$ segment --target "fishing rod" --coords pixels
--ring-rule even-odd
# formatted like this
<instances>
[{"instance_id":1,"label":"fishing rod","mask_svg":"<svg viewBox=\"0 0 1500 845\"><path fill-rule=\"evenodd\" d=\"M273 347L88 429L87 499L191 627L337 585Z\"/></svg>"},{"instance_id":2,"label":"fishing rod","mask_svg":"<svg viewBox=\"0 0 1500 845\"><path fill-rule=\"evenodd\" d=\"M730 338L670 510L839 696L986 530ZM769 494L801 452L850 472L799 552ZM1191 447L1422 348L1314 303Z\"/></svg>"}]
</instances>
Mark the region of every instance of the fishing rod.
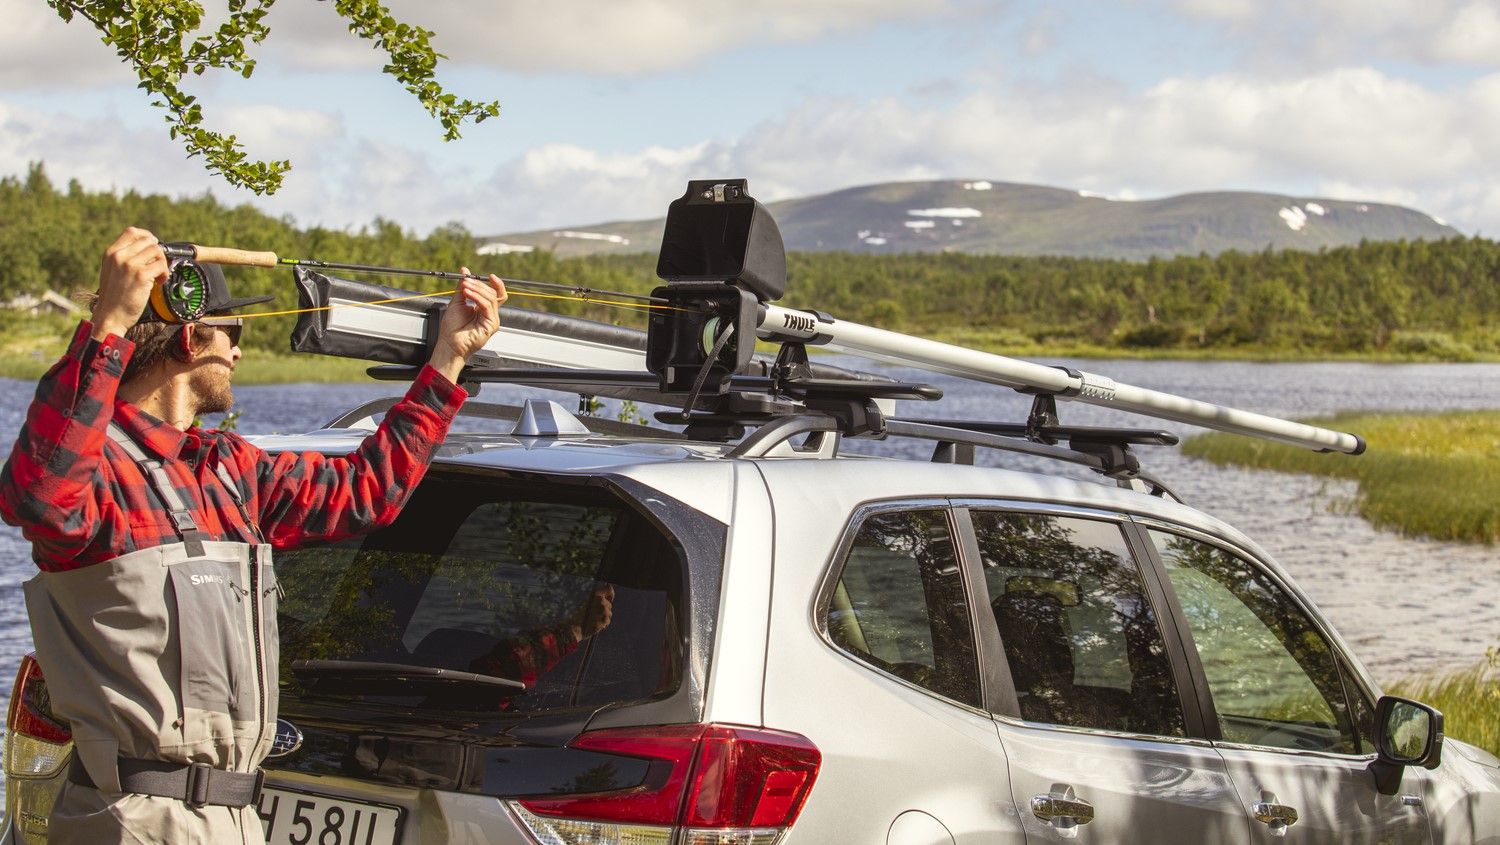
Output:
<instances>
[{"instance_id":1,"label":"fishing rod","mask_svg":"<svg viewBox=\"0 0 1500 845\"><path fill-rule=\"evenodd\" d=\"M213 273L204 270L204 264L266 268L288 267L400 276L419 276L452 281L482 277L459 272L334 262L302 258L281 258L273 251L256 251L182 243L162 243L162 248L169 261L169 278L152 293L151 306L158 317L167 322L190 322L200 318L210 309L211 298L205 294L212 285ZM514 295L571 300L603 305L649 309L676 309L680 307L653 296L523 279L501 278L505 286L546 292L541 294L518 291ZM272 316L301 313L301 308L241 316Z\"/></svg>"}]
</instances>

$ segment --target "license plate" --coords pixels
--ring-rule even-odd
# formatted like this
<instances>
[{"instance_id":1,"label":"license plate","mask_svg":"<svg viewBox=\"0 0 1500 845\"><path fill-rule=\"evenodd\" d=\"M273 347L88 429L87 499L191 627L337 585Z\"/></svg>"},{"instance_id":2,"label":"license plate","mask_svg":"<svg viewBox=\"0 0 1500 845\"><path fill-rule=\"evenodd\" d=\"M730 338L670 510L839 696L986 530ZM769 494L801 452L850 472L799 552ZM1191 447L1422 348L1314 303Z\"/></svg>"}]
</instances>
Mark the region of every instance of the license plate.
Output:
<instances>
[{"instance_id":1,"label":"license plate","mask_svg":"<svg viewBox=\"0 0 1500 845\"><path fill-rule=\"evenodd\" d=\"M265 786L261 793L257 809L265 831L267 845L393 845L397 841L403 810L396 806L374 804L320 794L287 790Z\"/></svg>"}]
</instances>

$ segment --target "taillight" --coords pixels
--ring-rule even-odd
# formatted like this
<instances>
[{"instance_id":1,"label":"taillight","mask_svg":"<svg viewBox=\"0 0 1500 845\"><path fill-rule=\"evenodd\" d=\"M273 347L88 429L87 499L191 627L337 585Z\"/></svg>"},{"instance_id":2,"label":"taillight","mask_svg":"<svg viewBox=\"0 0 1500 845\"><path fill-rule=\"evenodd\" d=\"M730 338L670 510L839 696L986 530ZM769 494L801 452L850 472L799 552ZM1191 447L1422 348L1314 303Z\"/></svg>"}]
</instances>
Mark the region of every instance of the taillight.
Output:
<instances>
[{"instance_id":1,"label":"taillight","mask_svg":"<svg viewBox=\"0 0 1500 845\"><path fill-rule=\"evenodd\" d=\"M552 798L528 798L509 801L512 811L541 845L719 845L773 845L796 820L816 779L822 757L816 747L801 735L777 731L721 725L683 725L643 728L609 729L585 733L571 744L576 748L654 760L645 784L620 792Z\"/></svg>"},{"instance_id":2,"label":"taillight","mask_svg":"<svg viewBox=\"0 0 1500 845\"><path fill-rule=\"evenodd\" d=\"M34 654L27 654L22 660L9 705L5 763L7 777L49 777L55 774L68 758L71 733L67 725L52 715L46 683Z\"/></svg>"}]
</instances>

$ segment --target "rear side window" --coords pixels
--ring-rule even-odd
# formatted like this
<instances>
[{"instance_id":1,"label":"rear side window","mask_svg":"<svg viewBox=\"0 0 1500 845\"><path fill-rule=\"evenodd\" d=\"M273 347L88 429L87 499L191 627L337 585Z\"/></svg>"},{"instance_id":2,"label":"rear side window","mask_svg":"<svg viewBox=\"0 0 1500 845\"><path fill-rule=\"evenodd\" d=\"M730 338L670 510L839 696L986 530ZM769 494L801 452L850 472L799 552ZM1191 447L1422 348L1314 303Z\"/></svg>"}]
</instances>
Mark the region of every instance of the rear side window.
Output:
<instances>
[{"instance_id":1,"label":"rear side window","mask_svg":"<svg viewBox=\"0 0 1500 845\"><path fill-rule=\"evenodd\" d=\"M868 663L946 697L977 707L980 703L977 663L968 607L946 511L937 509L879 513L863 520L842 567L824 620L830 636L838 647Z\"/></svg>"},{"instance_id":2,"label":"rear side window","mask_svg":"<svg viewBox=\"0 0 1500 845\"><path fill-rule=\"evenodd\" d=\"M286 594L280 605L283 683L292 691L330 689L305 661L343 661L336 669L368 668L367 676L353 682L341 674L330 688L371 701L437 709L523 712L614 704L668 695L677 688L682 664L678 613L682 605L681 560L671 540L626 504L597 488L521 486L451 477L429 477L394 524L363 539L278 555L278 572ZM379 665L439 668L520 682L526 689L470 683L402 685L380 679Z\"/></svg>"},{"instance_id":3,"label":"rear side window","mask_svg":"<svg viewBox=\"0 0 1500 845\"><path fill-rule=\"evenodd\" d=\"M1054 724L1166 736L1186 735L1181 705L1155 611L1146 595L1138 568L1118 525L1110 522L1041 514L974 511L972 515L983 561L990 600L1024 719Z\"/></svg>"}]
</instances>

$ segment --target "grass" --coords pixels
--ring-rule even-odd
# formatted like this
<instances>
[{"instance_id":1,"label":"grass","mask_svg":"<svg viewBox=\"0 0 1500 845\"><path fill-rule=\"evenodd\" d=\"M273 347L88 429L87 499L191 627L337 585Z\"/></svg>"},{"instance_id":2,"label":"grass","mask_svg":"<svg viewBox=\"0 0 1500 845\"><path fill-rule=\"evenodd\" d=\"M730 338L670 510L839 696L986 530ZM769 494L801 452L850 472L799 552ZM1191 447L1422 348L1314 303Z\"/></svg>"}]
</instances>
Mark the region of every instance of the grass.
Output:
<instances>
[{"instance_id":1,"label":"grass","mask_svg":"<svg viewBox=\"0 0 1500 845\"><path fill-rule=\"evenodd\" d=\"M1377 414L1342 415L1308 422L1361 435L1369 445L1362 456L1333 455L1230 435L1212 434L1193 437L1183 444L1184 453L1222 465L1235 465L1356 480L1359 487L1355 505L1360 515L1376 525L1411 536L1489 544L1500 541L1500 410L1407 415Z\"/></svg>"},{"instance_id":2,"label":"grass","mask_svg":"<svg viewBox=\"0 0 1500 845\"><path fill-rule=\"evenodd\" d=\"M1491 647L1486 661L1466 670L1448 675L1408 679L1393 685L1389 692L1429 704L1443 713L1446 736L1474 744L1500 757L1500 672L1500 650Z\"/></svg>"}]
</instances>

